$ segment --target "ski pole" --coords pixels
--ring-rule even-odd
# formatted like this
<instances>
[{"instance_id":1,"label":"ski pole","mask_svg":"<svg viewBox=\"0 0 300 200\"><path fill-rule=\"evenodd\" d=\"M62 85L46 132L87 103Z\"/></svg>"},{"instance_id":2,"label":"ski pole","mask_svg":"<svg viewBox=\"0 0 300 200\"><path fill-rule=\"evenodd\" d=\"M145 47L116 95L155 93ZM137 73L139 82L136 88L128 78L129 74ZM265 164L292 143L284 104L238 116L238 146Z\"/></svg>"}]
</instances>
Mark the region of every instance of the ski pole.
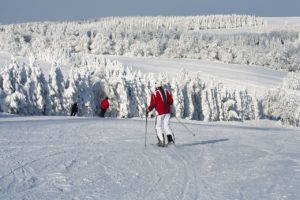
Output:
<instances>
[{"instance_id":1,"label":"ski pole","mask_svg":"<svg viewBox=\"0 0 300 200\"><path fill-rule=\"evenodd\" d=\"M147 120L148 114L146 112L146 118L145 131L145 148L146 146L147 132Z\"/></svg>"},{"instance_id":2,"label":"ski pole","mask_svg":"<svg viewBox=\"0 0 300 200\"><path fill-rule=\"evenodd\" d=\"M180 124L184 127L187 129L185 130L187 130L194 136L196 135L183 123L175 116L175 117Z\"/></svg>"}]
</instances>

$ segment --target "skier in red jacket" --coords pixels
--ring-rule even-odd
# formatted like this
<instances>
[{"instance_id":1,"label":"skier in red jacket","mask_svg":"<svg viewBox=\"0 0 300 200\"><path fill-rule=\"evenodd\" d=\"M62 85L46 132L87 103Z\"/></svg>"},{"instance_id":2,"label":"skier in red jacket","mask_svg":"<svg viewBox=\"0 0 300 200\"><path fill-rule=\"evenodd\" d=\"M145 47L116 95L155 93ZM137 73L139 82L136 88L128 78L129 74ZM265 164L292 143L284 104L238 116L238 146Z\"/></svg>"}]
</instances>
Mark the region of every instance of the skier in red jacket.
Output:
<instances>
[{"instance_id":1,"label":"skier in red jacket","mask_svg":"<svg viewBox=\"0 0 300 200\"><path fill-rule=\"evenodd\" d=\"M175 143L175 137L170 127L171 108L170 108L173 103L173 99L171 94L168 90L164 90L162 86L162 82L160 81L156 81L155 85L156 89L154 93L151 94L151 99L149 107L147 109L146 114L150 113L155 107L156 111L156 132L158 140L158 145L163 147L169 145L167 144L171 142Z\"/></svg>"},{"instance_id":2,"label":"skier in red jacket","mask_svg":"<svg viewBox=\"0 0 300 200\"><path fill-rule=\"evenodd\" d=\"M105 115L106 110L109 108L109 104L108 99L110 98L107 97L101 101L101 110L100 117L104 117Z\"/></svg>"}]
</instances>

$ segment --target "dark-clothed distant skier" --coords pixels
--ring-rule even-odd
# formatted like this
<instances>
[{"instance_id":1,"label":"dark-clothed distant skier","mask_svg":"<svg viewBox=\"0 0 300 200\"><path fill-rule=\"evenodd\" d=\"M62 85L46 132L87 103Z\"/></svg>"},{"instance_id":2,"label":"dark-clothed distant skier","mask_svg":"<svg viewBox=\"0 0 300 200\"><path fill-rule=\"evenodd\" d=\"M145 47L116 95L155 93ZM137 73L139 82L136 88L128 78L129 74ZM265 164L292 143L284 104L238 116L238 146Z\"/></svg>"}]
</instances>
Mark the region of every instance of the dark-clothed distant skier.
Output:
<instances>
[{"instance_id":1,"label":"dark-clothed distant skier","mask_svg":"<svg viewBox=\"0 0 300 200\"><path fill-rule=\"evenodd\" d=\"M76 101L72 106L71 108L71 112L70 116L75 116L76 115L78 111L78 106Z\"/></svg>"}]
</instances>

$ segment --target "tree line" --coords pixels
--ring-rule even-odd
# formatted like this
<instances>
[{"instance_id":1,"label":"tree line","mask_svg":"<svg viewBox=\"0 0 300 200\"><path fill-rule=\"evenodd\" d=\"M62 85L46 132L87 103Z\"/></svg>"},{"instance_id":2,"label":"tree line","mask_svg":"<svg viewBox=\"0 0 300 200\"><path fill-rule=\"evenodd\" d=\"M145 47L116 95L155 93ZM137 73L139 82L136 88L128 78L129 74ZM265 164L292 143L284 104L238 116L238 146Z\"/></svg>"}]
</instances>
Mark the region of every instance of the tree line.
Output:
<instances>
[{"instance_id":1,"label":"tree line","mask_svg":"<svg viewBox=\"0 0 300 200\"><path fill-rule=\"evenodd\" d=\"M72 67L66 80L59 65L54 63L50 70L49 76L47 79L33 57L29 64L20 64L14 59L0 70L0 111L14 114L33 115L69 115L71 105L77 101L79 108L79 116L98 116L100 100L106 96L110 97L111 106L107 112L107 116L124 118L137 117L145 117L145 111L156 79L153 74L143 74L139 71L134 71L118 62L102 58L87 60ZM264 119L281 119L283 123L299 126L300 105L298 96L300 88L300 77L299 73L290 74L285 80L283 85L276 89L271 89L261 96L256 95L255 92L250 92L246 89L242 90L226 87L221 83L217 81L204 82L200 74L191 76L183 69L173 80L169 80L167 74L160 74L158 79L162 80L166 87L170 89L174 98L174 107L173 114L180 118L207 121L255 120Z\"/></svg>"}]
</instances>

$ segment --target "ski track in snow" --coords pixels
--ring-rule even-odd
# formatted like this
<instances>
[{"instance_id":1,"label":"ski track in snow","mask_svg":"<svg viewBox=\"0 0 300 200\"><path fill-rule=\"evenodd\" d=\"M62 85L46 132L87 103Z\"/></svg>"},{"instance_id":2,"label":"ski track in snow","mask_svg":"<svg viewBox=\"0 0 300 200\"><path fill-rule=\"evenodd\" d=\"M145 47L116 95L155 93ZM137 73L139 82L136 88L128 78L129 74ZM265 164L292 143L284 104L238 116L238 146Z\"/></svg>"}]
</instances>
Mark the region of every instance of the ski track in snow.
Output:
<instances>
[{"instance_id":1,"label":"ski track in snow","mask_svg":"<svg viewBox=\"0 0 300 200\"><path fill-rule=\"evenodd\" d=\"M147 139L147 148L144 147L145 122L141 119L124 119L68 117L14 117L5 115L0 117L0 199L105 199L109 200L120 199L129 200L138 199L169 199L180 200L205 199L209 200L228 199L291 199L300 199L300 152L299 145L300 139L299 128L283 127L267 121L259 121L254 123L226 122L216 122L212 123L196 122L181 120L197 135L193 137L183 126L172 119L172 127L176 137L176 145L171 145L166 148L157 147L153 119L149 119Z\"/></svg>"}]
</instances>

